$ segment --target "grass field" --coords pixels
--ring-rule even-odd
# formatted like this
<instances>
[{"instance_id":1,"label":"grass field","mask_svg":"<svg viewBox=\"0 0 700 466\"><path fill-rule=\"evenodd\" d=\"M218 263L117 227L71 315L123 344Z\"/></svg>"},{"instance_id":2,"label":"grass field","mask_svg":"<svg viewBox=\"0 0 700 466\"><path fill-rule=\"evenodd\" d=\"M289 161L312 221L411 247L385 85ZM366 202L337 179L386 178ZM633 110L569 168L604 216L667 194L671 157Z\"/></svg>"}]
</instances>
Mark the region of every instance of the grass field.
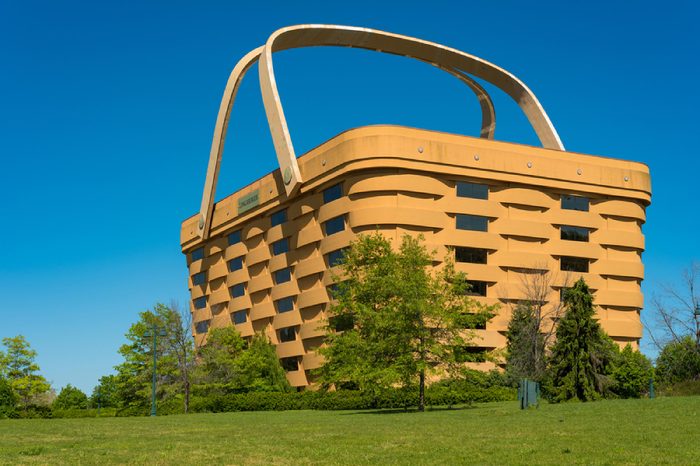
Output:
<instances>
[{"instance_id":1,"label":"grass field","mask_svg":"<svg viewBox=\"0 0 700 466\"><path fill-rule=\"evenodd\" d=\"M542 404L539 409L520 411L515 402L483 404L463 409L430 411L425 413L296 411L182 415L151 418L54 419L44 420L0 420L0 464L295 464L609 464L700 464L700 397L676 397L651 400L626 400L554 405Z\"/></svg>"}]
</instances>

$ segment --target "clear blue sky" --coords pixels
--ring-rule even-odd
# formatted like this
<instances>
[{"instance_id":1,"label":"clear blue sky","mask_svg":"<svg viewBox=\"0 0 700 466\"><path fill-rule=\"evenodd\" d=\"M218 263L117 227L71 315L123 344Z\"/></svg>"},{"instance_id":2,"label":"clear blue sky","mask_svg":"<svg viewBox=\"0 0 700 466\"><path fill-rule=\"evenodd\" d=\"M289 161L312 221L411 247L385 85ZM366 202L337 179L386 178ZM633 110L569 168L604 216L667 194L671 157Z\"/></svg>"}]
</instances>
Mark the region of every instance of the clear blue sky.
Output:
<instances>
[{"instance_id":1,"label":"clear blue sky","mask_svg":"<svg viewBox=\"0 0 700 466\"><path fill-rule=\"evenodd\" d=\"M236 2L135 1L101 2L0 0L0 245L0 336L25 335L39 354L41 370L57 389L69 382L87 391L120 360L116 351L137 314L159 301L187 303L186 264L179 248L179 223L198 210L213 126L225 81L237 60L279 27L301 23L332 23L372 27L431 40L481 56L515 73L535 91L569 150L647 162L651 169L654 194L644 231L647 237L645 296L649 297L659 282L675 278L692 259L699 259L697 194L700 152L698 138L698 7L696 2L440 2L254 2L262 6L235 7ZM453 79L429 66L409 60L357 50L325 48L282 52L275 58L280 89L297 151L301 153L345 129L365 124L392 123L477 135L480 117L474 97ZM242 86L233 116L220 180L219 197L276 168L254 71ZM494 90L498 116L497 139L536 144L535 136L514 104Z\"/></svg>"}]
</instances>

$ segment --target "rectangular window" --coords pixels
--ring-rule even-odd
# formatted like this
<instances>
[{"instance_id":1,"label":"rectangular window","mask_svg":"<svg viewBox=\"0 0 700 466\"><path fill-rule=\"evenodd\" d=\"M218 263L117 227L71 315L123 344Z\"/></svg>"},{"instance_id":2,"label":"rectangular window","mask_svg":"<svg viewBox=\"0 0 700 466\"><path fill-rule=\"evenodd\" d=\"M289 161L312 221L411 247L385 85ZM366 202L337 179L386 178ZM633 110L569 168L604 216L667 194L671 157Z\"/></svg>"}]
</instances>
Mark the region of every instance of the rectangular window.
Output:
<instances>
[{"instance_id":1,"label":"rectangular window","mask_svg":"<svg viewBox=\"0 0 700 466\"><path fill-rule=\"evenodd\" d=\"M573 272L588 273L589 269L589 259L576 257L562 256L560 259L560 270Z\"/></svg>"},{"instance_id":2,"label":"rectangular window","mask_svg":"<svg viewBox=\"0 0 700 466\"><path fill-rule=\"evenodd\" d=\"M589 229L587 228L571 226L560 226L560 236L562 240L585 242L589 242Z\"/></svg>"},{"instance_id":3,"label":"rectangular window","mask_svg":"<svg viewBox=\"0 0 700 466\"><path fill-rule=\"evenodd\" d=\"M240 243L241 241L241 231L239 230L234 232L233 232L228 235L228 244L229 246Z\"/></svg>"},{"instance_id":4,"label":"rectangular window","mask_svg":"<svg viewBox=\"0 0 700 466\"><path fill-rule=\"evenodd\" d=\"M323 191L323 200L324 204L331 202L334 200L338 199L343 196L342 189L342 183L340 183L330 187Z\"/></svg>"},{"instance_id":5,"label":"rectangular window","mask_svg":"<svg viewBox=\"0 0 700 466\"><path fill-rule=\"evenodd\" d=\"M285 223L287 220L287 215L286 210L282 210L272 214L270 218L271 218L271 225L272 227Z\"/></svg>"},{"instance_id":6,"label":"rectangular window","mask_svg":"<svg viewBox=\"0 0 700 466\"><path fill-rule=\"evenodd\" d=\"M233 272L242 269L243 265L243 256L241 256L228 261L228 266L229 272Z\"/></svg>"},{"instance_id":7,"label":"rectangular window","mask_svg":"<svg viewBox=\"0 0 700 466\"><path fill-rule=\"evenodd\" d=\"M488 186L486 185L468 182L457 182L457 197L463 197L477 199L481 199L485 200L488 199Z\"/></svg>"},{"instance_id":8,"label":"rectangular window","mask_svg":"<svg viewBox=\"0 0 700 466\"><path fill-rule=\"evenodd\" d=\"M207 303L207 299L206 296L202 296L193 300L193 304L195 309L200 309L205 308Z\"/></svg>"},{"instance_id":9,"label":"rectangular window","mask_svg":"<svg viewBox=\"0 0 700 466\"><path fill-rule=\"evenodd\" d=\"M275 284L279 284L287 282L291 280L291 272L290 268L285 268L274 272Z\"/></svg>"},{"instance_id":10,"label":"rectangular window","mask_svg":"<svg viewBox=\"0 0 700 466\"><path fill-rule=\"evenodd\" d=\"M245 295L245 284L243 283L233 285L230 289L230 294L232 298L235 298L240 297Z\"/></svg>"},{"instance_id":11,"label":"rectangular window","mask_svg":"<svg viewBox=\"0 0 700 466\"><path fill-rule=\"evenodd\" d=\"M487 289L488 287L487 282L482 281L470 280L466 280L467 284L469 285L469 289L467 294L471 296L480 296L485 297L487 294Z\"/></svg>"},{"instance_id":12,"label":"rectangular window","mask_svg":"<svg viewBox=\"0 0 700 466\"><path fill-rule=\"evenodd\" d=\"M460 347L455 347L454 350L455 362L486 362L489 350L487 348L467 346L462 346Z\"/></svg>"},{"instance_id":13,"label":"rectangular window","mask_svg":"<svg viewBox=\"0 0 700 466\"><path fill-rule=\"evenodd\" d=\"M584 197L568 195L561 195L561 208L566 210L589 211L589 199Z\"/></svg>"},{"instance_id":14,"label":"rectangular window","mask_svg":"<svg viewBox=\"0 0 700 466\"><path fill-rule=\"evenodd\" d=\"M194 249L191 253L190 257L191 262L195 262L199 260L202 260L204 256L204 247L199 247L201 248Z\"/></svg>"},{"instance_id":15,"label":"rectangular window","mask_svg":"<svg viewBox=\"0 0 700 466\"><path fill-rule=\"evenodd\" d=\"M194 286L198 286L203 285L206 283L206 272L201 272L194 274L192 277L192 282Z\"/></svg>"},{"instance_id":16,"label":"rectangular window","mask_svg":"<svg viewBox=\"0 0 700 466\"><path fill-rule=\"evenodd\" d=\"M337 250L332 251L327 254L327 258L329 267L332 267L341 264L344 258L345 248L342 248Z\"/></svg>"},{"instance_id":17,"label":"rectangular window","mask_svg":"<svg viewBox=\"0 0 700 466\"><path fill-rule=\"evenodd\" d=\"M195 323L195 329L196 333L200 334L203 333L207 333L209 328L210 322L209 320L203 320L205 321L200 321Z\"/></svg>"},{"instance_id":18,"label":"rectangular window","mask_svg":"<svg viewBox=\"0 0 700 466\"><path fill-rule=\"evenodd\" d=\"M340 332L352 329L354 326L354 319L352 314L347 313L333 316L329 317L329 324L336 332Z\"/></svg>"},{"instance_id":19,"label":"rectangular window","mask_svg":"<svg viewBox=\"0 0 700 466\"><path fill-rule=\"evenodd\" d=\"M299 370L299 362L298 357L286 357L288 358L284 358L280 359L281 366L282 366L284 370L288 372L295 371Z\"/></svg>"},{"instance_id":20,"label":"rectangular window","mask_svg":"<svg viewBox=\"0 0 700 466\"><path fill-rule=\"evenodd\" d=\"M288 238L284 238L280 240L273 243L272 244L273 255L277 255L288 252L289 249Z\"/></svg>"},{"instance_id":21,"label":"rectangular window","mask_svg":"<svg viewBox=\"0 0 700 466\"><path fill-rule=\"evenodd\" d=\"M242 324L246 322L247 322L247 316L248 310L241 310L235 312L231 314L231 319L234 324Z\"/></svg>"},{"instance_id":22,"label":"rectangular window","mask_svg":"<svg viewBox=\"0 0 700 466\"><path fill-rule=\"evenodd\" d=\"M294 307L294 301L293 297L287 297L279 299L275 302L278 313L282 313L292 311Z\"/></svg>"},{"instance_id":23,"label":"rectangular window","mask_svg":"<svg viewBox=\"0 0 700 466\"><path fill-rule=\"evenodd\" d=\"M344 216L340 216L336 217L329 220L324 223L325 235L328 236L343 231L345 228Z\"/></svg>"},{"instance_id":24,"label":"rectangular window","mask_svg":"<svg viewBox=\"0 0 700 466\"><path fill-rule=\"evenodd\" d=\"M294 327L287 327L279 330L279 336L280 342L287 342L296 340L296 328Z\"/></svg>"},{"instance_id":25,"label":"rectangular window","mask_svg":"<svg viewBox=\"0 0 700 466\"><path fill-rule=\"evenodd\" d=\"M488 232L488 218L486 217L473 215L461 214L457 214L456 219L456 228L462 230L481 231Z\"/></svg>"},{"instance_id":26,"label":"rectangular window","mask_svg":"<svg viewBox=\"0 0 700 466\"><path fill-rule=\"evenodd\" d=\"M461 262L481 264L487 264L487 250L485 249L474 248L464 247L455 247L455 258L456 262Z\"/></svg>"}]
</instances>

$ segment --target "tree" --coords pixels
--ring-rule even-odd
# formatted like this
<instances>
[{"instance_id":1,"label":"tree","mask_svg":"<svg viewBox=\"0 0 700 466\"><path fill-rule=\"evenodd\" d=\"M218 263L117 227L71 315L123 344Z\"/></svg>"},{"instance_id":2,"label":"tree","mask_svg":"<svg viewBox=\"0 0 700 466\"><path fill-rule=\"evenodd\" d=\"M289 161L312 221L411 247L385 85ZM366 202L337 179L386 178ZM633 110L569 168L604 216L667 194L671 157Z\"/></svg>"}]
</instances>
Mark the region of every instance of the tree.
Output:
<instances>
[{"instance_id":1,"label":"tree","mask_svg":"<svg viewBox=\"0 0 700 466\"><path fill-rule=\"evenodd\" d=\"M700 349L693 339L689 334L677 341L672 341L665 345L659 355L656 361L656 373L657 377L661 383L669 385L690 380L700 380Z\"/></svg>"},{"instance_id":2,"label":"tree","mask_svg":"<svg viewBox=\"0 0 700 466\"><path fill-rule=\"evenodd\" d=\"M613 382L611 389L613 393L622 398L638 398L648 390L650 378L652 380L654 372L652 364L648 358L638 351L633 350L628 343L623 350L616 355L611 374Z\"/></svg>"},{"instance_id":3,"label":"tree","mask_svg":"<svg viewBox=\"0 0 700 466\"><path fill-rule=\"evenodd\" d=\"M236 360L242 353L246 345L245 341L234 326L214 328L209 329L205 345L199 349L199 363L197 367L197 382L207 393L226 393L234 390L233 381L236 375Z\"/></svg>"},{"instance_id":4,"label":"tree","mask_svg":"<svg viewBox=\"0 0 700 466\"><path fill-rule=\"evenodd\" d=\"M513 311L509 324L507 334L506 361L506 373L510 382L515 382L523 378L528 378L540 381L545 371L544 347L544 338L540 330L534 308L527 302L517 305Z\"/></svg>"},{"instance_id":5,"label":"tree","mask_svg":"<svg viewBox=\"0 0 700 466\"><path fill-rule=\"evenodd\" d=\"M61 390L59 394L53 402L53 408L64 409L86 409L88 404L88 398L86 394L79 389L68 384Z\"/></svg>"},{"instance_id":6,"label":"tree","mask_svg":"<svg viewBox=\"0 0 700 466\"><path fill-rule=\"evenodd\" d=\"M50 384L39 373L40 369L35 360L37 353L30 346L24 336L20 335L10 338L4 338L2 341L6 349L5 352L0 351L0 377L5 377L8 381L14 392L18 397L21 404L25 410L41 395L44 394L50 390Z\"/></svg>"},{"instance_id":7,"label":"tree","mask_svg":"<svg viewBox=\"0 0 700 466\"><path fill-rule=\"evenodd\" d=\"M467 296L468 286L464 275L455 271L453 262L448 257L438 271L432 271L433 255L428 253L418 239L405 235L397 252L393 250L390 241L378 233L370 235L362 235L349 246L341 265L342 276L333 277L337 283L336 302L332 307L333 320L329 320L325 347L319 350L326 360L319 372L322 383L340 385L351 384L369 392L384 388L398 386L408 388L418 386L419 410L424 410L424 392L427 373L454 373L465 366L459 362L461 350L468 344L474 333L463 328L465 317L471 314L490 314L492 309L481 306ZM334 322L351 322L353 327L341 332L335 332Z\"/></svg>"},{"instance_id":8,"label":"tree","mask_svg":"<svg viewBox=\"0 0 700 466\"><path fill-rule=\"evenodd\" d=\"M610 385L609 374L616 349L615 343L604 333L594 316L593 298L585 281L581 278L564 295L565 313L558 325L556 333L556 342L553 346L550 360L549 377L547 387L550 397L557 402L577 398L583 402L597 399L606 392Z\"/></svg>"},{"instance_id":9,"label":"tree","mask_svg":"<svg viewBox=\"0 0 700 466\"><path fill-rule=\"evenodd\" d=\"M235 361L235 386L238 391L266 391L287 392L292 390L286 376L285 372L280 363L274 346L263 332L258 332L253 337L250 344Z\"/></svg>"},{"instance_id":10,"label":"tree","mask_svg":"<svg viewBox=\"0 0 700 466\"><path fill-rule=\"evenodd\" d=\"M182 310L176 302L172 302L169 308L161 304L156 305L156 313L162 317L166 334L165 338L166 350L174 356L177 366L177 372L183 395L183 403L184 413L188 413L189 409L192 373L195 366L195 361L194 342L192 334L192 326L191 313L186 310Z\"/></svg>"},{"instance_id":11,"label":"tree","mask_svg":"<svg viewBox=\"0 0 700 466\"><path fill-rule=\"evenodd\" d=\"M7 417L12 417L14 413L17 402L17 397L8 381L4 378L0 376L0 419Z\"/></svg>"},{"instance_id":12,"label":"tree","mask_svg":"<svg viewBox=\"0 0 700 466\"><path fill-rule=\"evenodd\" d=\"M94 389L90 397L90 407L118 407L117 376L113 375L109 375L100 377L98 384Z\"/></svg>"}]
</instances>

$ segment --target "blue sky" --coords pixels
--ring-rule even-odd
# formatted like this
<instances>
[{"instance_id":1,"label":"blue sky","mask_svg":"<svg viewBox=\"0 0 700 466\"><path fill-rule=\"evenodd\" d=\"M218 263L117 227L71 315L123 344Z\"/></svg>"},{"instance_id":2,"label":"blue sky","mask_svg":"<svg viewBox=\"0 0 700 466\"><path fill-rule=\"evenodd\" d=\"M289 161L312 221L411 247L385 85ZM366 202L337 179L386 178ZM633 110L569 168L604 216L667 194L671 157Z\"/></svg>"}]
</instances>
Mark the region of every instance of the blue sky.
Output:
<instances>
[{"instance_id":1,"label":"blue sky","mask_svg":"<svg viewBox=\"0 0 700 466\"><path fill-rule=\"evenodd\" d=\"M432 40L485 58L515 73L535 92L549 114L568 150L646 162L651 168L654 194L644 231L647 237L645 296L700 257L696 195L698 191L698 36L695 27L700 11L695 2L443 2L268 2L240 7L234 2L100 2L0 0L0 207L0 337L24 334L35 348L42 371L57 389L69 382L87 391L120 360L117 350L136 315L159 301L187 303L186 266L179 248L179 223L198 210L214 122L227 76L240 56L262 43L275 28L298 23L331 23L371 27ZM391 123L477 135L480 117L474 97L454 79L422 63L365 51L327 48L286 51L276 56L277 80L298 154L346 129L366 124ZM219 198L274 169L276 162L257 85L256 71L242 85L231 122L219 185ZM528 123L509 99L492 89L498 113L497 139L537 144Z\"/></svg>"}]
</instances>

